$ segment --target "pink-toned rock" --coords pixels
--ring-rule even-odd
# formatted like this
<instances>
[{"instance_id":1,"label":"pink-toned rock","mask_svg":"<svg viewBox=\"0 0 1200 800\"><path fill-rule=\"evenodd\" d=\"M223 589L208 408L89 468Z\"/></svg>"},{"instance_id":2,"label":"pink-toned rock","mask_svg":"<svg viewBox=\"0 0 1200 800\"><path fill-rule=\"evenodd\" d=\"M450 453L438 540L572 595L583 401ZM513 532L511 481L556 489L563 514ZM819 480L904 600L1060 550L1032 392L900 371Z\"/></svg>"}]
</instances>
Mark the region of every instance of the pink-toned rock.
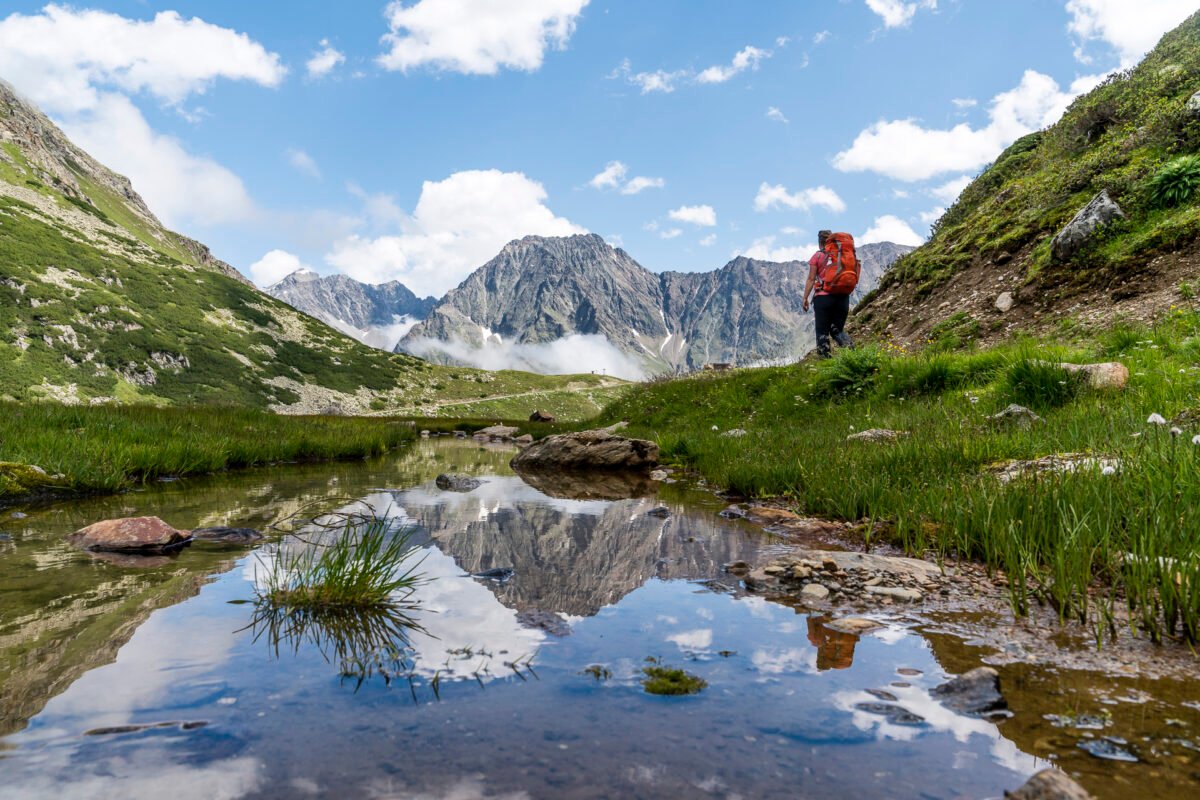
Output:
<instances>
[{"instance_id":1,"label":"pink-toned rock","mask_svg":"<svg viewBox=\"0 0 1200 800\"><path fill-rule=\"evenodd\" d=\"M1080 785L1057 769L1046 769L1036 774L1024 785L1016 791L1005 793L1005 797L1011 800L1091 800L1091 795Z\"/></svg>"},{"instance_id":2,"label":"pink-toned rock","mask_svg":"<svg viewBox=\"0 0 1200 800\"><path fill-rule=\"evenodd\" d=\"M100 521L69 535L69 539L75 546L88 550L114 552L133 552L160 551L185 544L191 540L191 533L171 527L157 517L135 517Z\"/></svg>"}]
</instances>

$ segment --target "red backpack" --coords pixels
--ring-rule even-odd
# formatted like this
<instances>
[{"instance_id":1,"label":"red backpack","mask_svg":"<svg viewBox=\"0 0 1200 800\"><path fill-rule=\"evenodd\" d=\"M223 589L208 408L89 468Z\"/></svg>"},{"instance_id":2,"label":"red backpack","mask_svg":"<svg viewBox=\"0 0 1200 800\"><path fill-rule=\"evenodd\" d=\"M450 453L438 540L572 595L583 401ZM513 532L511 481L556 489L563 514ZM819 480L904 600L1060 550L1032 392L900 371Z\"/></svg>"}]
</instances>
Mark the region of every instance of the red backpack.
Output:
<instances>
[{"instance_id":1,"label":"red backpack","mask_svg":"<svg viewBox=\"0 0 1200 800\"><path fill-rule=\"evenodd\" d=\"M828 294L837 295L850 295L858 285L860 270L860 264L857 258L853 236L847 233L833 233L827 240L824 250L827 257L825 266L820 269L818 276L821 289Z\"/></svg>"}]
</instances>

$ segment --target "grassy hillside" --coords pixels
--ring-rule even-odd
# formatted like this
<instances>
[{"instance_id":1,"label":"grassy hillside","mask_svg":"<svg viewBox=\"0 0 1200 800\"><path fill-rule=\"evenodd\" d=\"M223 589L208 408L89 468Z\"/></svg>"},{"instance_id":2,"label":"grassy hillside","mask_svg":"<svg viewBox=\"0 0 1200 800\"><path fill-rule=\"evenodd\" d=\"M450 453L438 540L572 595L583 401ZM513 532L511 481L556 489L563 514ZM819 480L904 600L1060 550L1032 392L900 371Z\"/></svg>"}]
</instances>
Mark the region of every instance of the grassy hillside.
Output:
<instances>
[{"instance_id":1,"label":"grassy hillside","mask_svg":"<svg viewBox=\"0 0 1200 800\"><path fill-rule=\"evenodd\" d=\"M1155 186L1181 182L1200 187L1200 159L1193 159L1180 179L1180 160L1200 152L1200 109L1189 109L1188 101L1200 88L1200 12L1167 36L1138 67L1109 76L1098 88L1077 100L1055 126L1015 142L964 191L935 227L930 242L900 260L871 299L858 309L858 324L908 342L921 341L938 325L954 327L966 338L996 339L1015 330L1048 328L1063 321L1102 325L1121 317L1148 319L1195 293L1193 283L1200 272L1200 191L1165 197ZM1052 259L1050 240L1090 199L1105 189L1127 214L1068 262ZM1018 304L1007 314L992 307L1001 291L1012 291Z\"/></svg>"},{"instance_id":2,"label":"grassy hillside","mask_svg":"<svg viewBox=\"0 0 1200 800\"><path fill-rule=\"evenodd\" d=\"M658 440L666 458L699 471L714 484L745 495L783 497L803 514L862 522L866 539L886 539L915 552L957 553L1006 570L1018 610L1045 601L1067 618L1084 618L1101 637L1111 635L1115 608L1132 605L1137 622L1154 636L1200 637L1200 446L1191 441L1200 431L1200 312L1179 310L1155 328L1117 328L1096 339L1018 341L999 348L961 353L928 351L915 356L877 347L845 352L828 362L697 377L638 387L602 415L603 422L628 419L631 433ZM1047 360L1091 361L1118 358L1131 369L1130 387L1122 392L1091 391ZM1079 469L1002 482L991 470L1008 459L1034 459L1059 453L1085 457ZM1035 407L1046 420L1027 429L987 418L1013 401ZM906 434L893 443L849 442L847 436L871 428L889 428ZM1175 420L1182 432L1146 422L1152 413Z\"/></svg>"}]
</instances>

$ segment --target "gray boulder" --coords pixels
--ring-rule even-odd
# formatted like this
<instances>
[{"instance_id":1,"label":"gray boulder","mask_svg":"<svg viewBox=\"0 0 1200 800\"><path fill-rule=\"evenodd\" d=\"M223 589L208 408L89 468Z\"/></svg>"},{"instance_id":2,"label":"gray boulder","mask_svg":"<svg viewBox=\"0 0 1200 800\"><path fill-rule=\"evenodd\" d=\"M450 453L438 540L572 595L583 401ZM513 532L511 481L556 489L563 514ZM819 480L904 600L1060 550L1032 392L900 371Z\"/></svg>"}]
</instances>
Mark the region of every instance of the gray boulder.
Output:
<instances>
[{"instance_id":1,"label":"gray boulder","mask_svg":"<svg viewBox=\"0 0 1200 800\"><path fill-rule=\"evenodd\" d=\"M481 481L473 477L459 474L440 474L435 479L435 483L438 488L445 491L464 492L469 492L477 488L481 485Z\"/></svg>"},{"instance_id":2,"label":"gray boulder","mask_svg":"<svg viewBox=\"0 0 1200 800\"><path fill-rule=\"evenodd\" d=\"M1200 118L1200 91L1198 91L1189 98L1185 105L1185 111L1191 118Z\"/></svg>"},{"instance_id":3,"label":"gray boulder","mask_svg":"<svg viewBox=\"0 0 1200 800\"><path fill-rule=\"evenodd\" d=\"M955 712L971 716L988 717L1004 714L1008 710L1007 702L1000 691L999 673L991 667L978 667L952 679L932 690L931 694L946 707Z\"/></svg>"},{"instance_id":4,"label":"gray boulder","mask_svg":"<svg viewBox=\"0 0 1200 800\"><path fill-rule=\"evenodd\" d=\"M1092 800L1092 796L1081 786L1058 769L1045 769L1032 777L1020 788L1012 792L1006 792L1004 796L1010 800Z\"/></svg>"},{"instance_id":5,"label":"gray boulder","mask_svg":"<svg viewBox=\"0 0 1200 800\"><path fill-rule=\"evenodd\" d=\"M603 430L591 430L551 436L533 444L512 459L511 466L517 469L542 470L608 470L649 471L658 464L659 446L651 441L618 436Z\"/></svg>"},{"instance_id":6,"label":"gray boulder","mask_svg":"<svg viewBox=\"0 0 1200 800\"><path fill-rule=\"evenodd\" d=\"M1011 423L1022 429L1028 429L1037 424L1043 423L1044 419L1028 408L1017 404L1011 404L1001 411L987 418L994 423Z\"/></svg>"},{"instance_id":7,"label":"gray boulder","mask_svg":"<svg viewBox=\"0 0 1200 800\"><path fill-rule=\"evenodd\" d=\"M1062 261L1068 260L1074 255L1093 237L1097 230L1117 219L1125 218L1124 212L1109 196L1106 189L1097 194L1055 237L1051 246L1052 254L1055 259Z\"/></svg>"},{"instance_id":8,"label":"gray boulder","mask_svg":"<svg viewBox=\"0 0 1200 800\"><path fill-rule=\"evenodd\" d=\"M235 544L253 542L263 539L263 534L251 528L239 527L214 526L195 529L191 532L193 537L198 540Z\"/></svg>"}]
</instances>

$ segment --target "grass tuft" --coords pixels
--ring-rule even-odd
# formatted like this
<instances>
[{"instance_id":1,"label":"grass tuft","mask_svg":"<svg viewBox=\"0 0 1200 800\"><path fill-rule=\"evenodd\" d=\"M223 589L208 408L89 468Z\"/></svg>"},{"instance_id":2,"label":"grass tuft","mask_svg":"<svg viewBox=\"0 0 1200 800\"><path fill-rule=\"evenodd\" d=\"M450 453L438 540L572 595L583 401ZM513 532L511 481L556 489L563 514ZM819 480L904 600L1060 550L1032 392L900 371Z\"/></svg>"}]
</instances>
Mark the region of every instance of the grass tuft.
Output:
<instances>
[{"instance_id":1,"label":"grass tuft","mask_svg":"<svg viewBox=\"0 0 1200 800\"><path fill-rule=\"evenodd\" d=\"M701 678L681 669L667 667L657 664L645 667L642 671L645 676L641 683L646 693L667 696L676 696L697 694L708 686L707 682Z\"/></svg>"}]
</instances>

